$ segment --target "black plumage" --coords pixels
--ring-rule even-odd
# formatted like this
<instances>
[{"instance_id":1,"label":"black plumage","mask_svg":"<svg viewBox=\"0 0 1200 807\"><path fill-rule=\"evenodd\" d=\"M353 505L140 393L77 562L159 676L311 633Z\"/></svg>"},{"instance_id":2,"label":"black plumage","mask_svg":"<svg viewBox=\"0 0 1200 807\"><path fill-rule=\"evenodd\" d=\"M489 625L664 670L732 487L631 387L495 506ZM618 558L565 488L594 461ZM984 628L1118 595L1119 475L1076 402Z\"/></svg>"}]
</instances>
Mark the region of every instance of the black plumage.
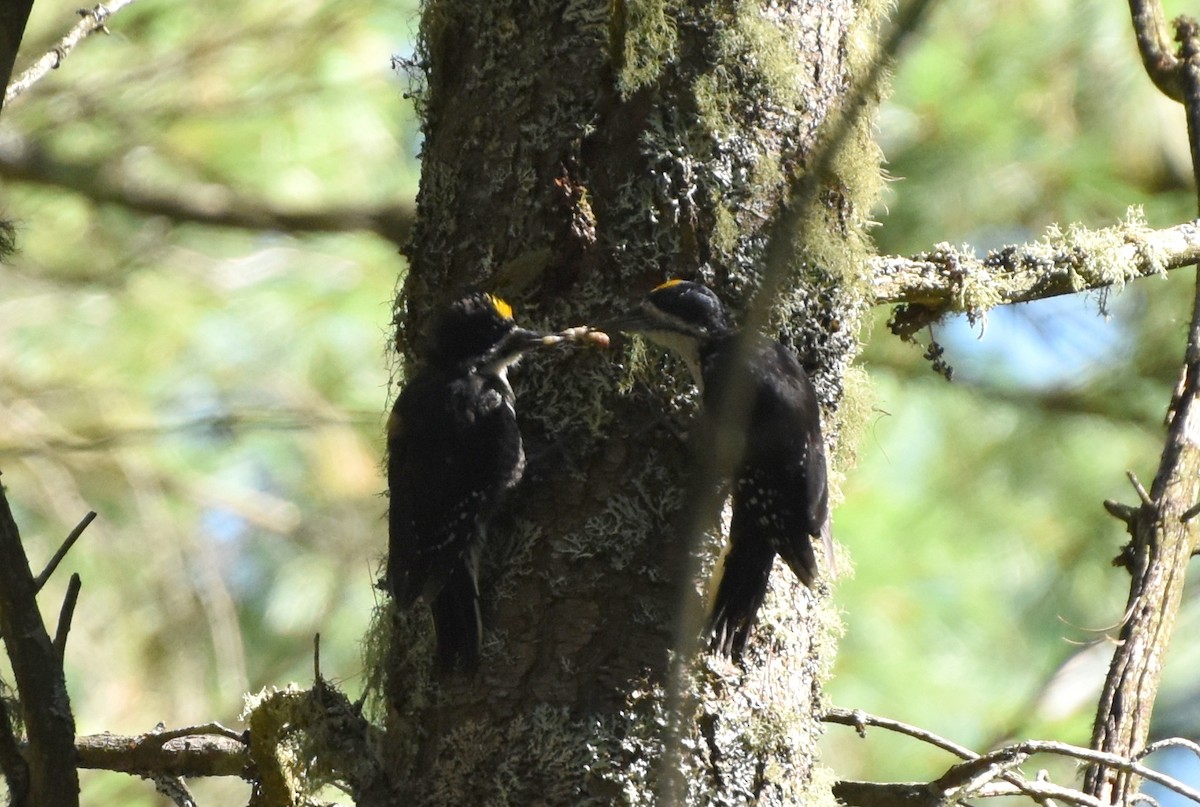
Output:
<instances>
[{"instance_id":1,"label":"black plumage","mask_svg":"<svg viewBox=\"0 0 1200 807\"><path fill-rule=\"evenodd\" d=\"M742 654L766 593L774 558L778 553L800 580L810 587L819 573L812 540L823 540L828 562L832 562L826 459L818 403L813 385L794 355L778 342L753 335L745 347L740 368L735 368L742 336L729 326L723 304L711 290L693 282L672 280L655 288L635 311L604 327L644 333L648 338L682 354L702 392L706 409L715 407L726 397L728 378L738 378L744 385L734 397L746 406L744 427L732 473L732 519L728 546L708 625L712 651L737 658Z\"/></svg>"},{"instance_id":2,"label":"black plumage","mask_svg":"<svg viewBox=\"0 0 1200 807\"><path fill-rule=\"evenodd\" d=\"M526 463L515 408L515 397L506 372L529 349L562 340L517 327L508 304L488 294L474 294L452 304L436 322L419 366L399 395L388 422L389 548L386 585L400 608L409 608L420 598L431 605L437 640L437 658L440 669L473 669L478 663L481 635L478 578L479 561L489 523L506 492L520 481Z\"/></svg>"}]
</instances>

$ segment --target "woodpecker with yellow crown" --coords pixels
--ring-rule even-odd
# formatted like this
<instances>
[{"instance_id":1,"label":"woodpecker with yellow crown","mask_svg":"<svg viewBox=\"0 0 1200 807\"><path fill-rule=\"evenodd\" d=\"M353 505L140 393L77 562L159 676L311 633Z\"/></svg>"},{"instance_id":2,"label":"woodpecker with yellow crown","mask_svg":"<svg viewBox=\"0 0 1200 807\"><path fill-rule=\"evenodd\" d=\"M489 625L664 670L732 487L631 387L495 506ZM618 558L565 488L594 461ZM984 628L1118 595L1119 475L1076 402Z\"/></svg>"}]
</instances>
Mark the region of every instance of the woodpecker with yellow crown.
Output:
<instances>
[{"instance_id":1,"label":"woodpecker with yellow crown","mask_svg":"<svg viewBox=\"0 0 1200 807\"><path fill-rule=\"evenodd\" d=\"M746 409L739 455L733 467L732 511L729 544L709 621L711 650L727 657L740 658L766 594L772 566L777 553L804 584L811 587L819 571L812 541L822 540L827 564L833 561L827 486L827 466L817 398L812 383L794 355L779 342L756 336L741 345L741 336L729 325L724 306L715 293L699 283L673 279L653 289L635 309L600 328L639 333L682 356L702 393L706 407L714 407L723 399L729 378L741 379Z\"/></svg>"},{"instance_id":2,"label":"woodpecker with yellow crown","mask_svg":"<svg viewBox=\"0 0 1200 807\"><path fill-rule=\"evenodd\" d=\"M474 293L450 305L435 322L418 367L399 395L388 422L389 548L386 585L399 607L408 608L421 598L431 606L436 634L438 668L472 671L478 663L482 633L477 570L488 526L503 497L523 476L525 457L515 409L515 397L506 373L528 350L588 336L581 329L550 335L518 327L506 302L490 294Z\"/></svg>"}]
</instances>

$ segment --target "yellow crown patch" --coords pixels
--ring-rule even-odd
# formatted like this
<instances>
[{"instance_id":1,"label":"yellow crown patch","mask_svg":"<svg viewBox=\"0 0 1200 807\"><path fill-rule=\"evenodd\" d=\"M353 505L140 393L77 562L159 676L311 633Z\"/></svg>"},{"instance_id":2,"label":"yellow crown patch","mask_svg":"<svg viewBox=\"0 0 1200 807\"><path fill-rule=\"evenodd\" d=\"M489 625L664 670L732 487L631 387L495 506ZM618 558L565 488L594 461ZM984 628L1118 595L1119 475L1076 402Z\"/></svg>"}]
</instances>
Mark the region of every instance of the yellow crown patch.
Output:
<instances>
[{"instance_id":1,"label":"yellow crown patch","mask_svg":"<svg viewBox=\"0 0 1200 807\"><path fill-rule=\"evenodd\" d=\"M665 289L670 288L681 283L686 282L681 279L676 278L667 281L655 287L654 291L664 290Z\"/></svg>"},{"instance_id":2,"label":"yellow crown patch","mask_svg":"<svg viewBox=\"0 0 1200 807\"><path fill-rule=\"evenodd\" d=\"M501 298L488 293L487 298L499 315L505 319L513 319L513 310L510 304Z\"/></svg>"}]
</instances>

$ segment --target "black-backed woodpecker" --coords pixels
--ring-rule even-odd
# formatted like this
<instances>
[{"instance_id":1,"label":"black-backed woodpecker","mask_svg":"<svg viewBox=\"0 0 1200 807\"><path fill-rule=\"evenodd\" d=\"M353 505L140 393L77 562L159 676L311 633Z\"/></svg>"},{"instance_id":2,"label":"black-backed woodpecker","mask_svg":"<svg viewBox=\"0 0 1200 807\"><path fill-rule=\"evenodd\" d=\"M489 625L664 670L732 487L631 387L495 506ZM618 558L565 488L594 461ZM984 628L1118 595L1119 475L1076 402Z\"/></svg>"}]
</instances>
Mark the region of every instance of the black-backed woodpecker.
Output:
<instances>
[{"instance_id":1,"label":"black-backed woodpecker","mask_svg":"<svg viewBox=\"0 0 1200 807\"><path fill-rule=\"evenodd\" d=\"M478 664L482 629L479 602L478 567L487 527L505 493L520 481L526 462L507 370L529 349L566 341L562 336L539 333L516 326L509 304L489 294L474 293L450 305L434 323L419 364L398 397L387 425L387 471L390 494L387 587L400 608L410 608L419 597L431 605L436 635L438 667L442 670L473 670Z\"/></svg>"},{"instance_id":2,"label":"black-backed woodpecker","mask_svg":"<svg viewBox=\"0 0 1200 807\"><path fill-rule=\"evenodd\" d=\"M737 332L730 326L721 300L708 287L689 281L671 280L653 289L633 311L599 327L638 333L682 356L702 393L706 409L715 407L724 397L727 378L740 378L748 386L743 392L745 424L732 477L732 519L728 547L708 626L711 651L733 658L740 658L766 594L771 568L778 553L802 582L811 587L818 573L812 539L822 539L828 564L833 562L827 487L827 467L818 404L813 385L794 355L777 341L755 336L744 346ZM741 354L745 363L737 373L733 364Z\"/></svg>"}]
</instances>

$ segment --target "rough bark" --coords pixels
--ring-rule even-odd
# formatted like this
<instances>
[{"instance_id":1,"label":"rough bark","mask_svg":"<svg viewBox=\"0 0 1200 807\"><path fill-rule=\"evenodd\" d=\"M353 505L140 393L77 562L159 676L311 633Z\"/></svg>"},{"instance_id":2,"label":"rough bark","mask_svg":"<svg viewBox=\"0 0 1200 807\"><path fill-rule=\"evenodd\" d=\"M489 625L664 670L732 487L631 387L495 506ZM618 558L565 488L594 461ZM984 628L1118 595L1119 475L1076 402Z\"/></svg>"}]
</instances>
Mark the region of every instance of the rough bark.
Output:
<instances>
[{"instance_id":1,"label":"rough bark","mask_svg":"<svg viewBox=\"0 0 1200 807\"><path fill-rule=\"evenodd\" d=\"M474 285L507 295L525 324L558 327L602 319L672 275L697 278L713 285L736 311L744 308L763 273L768 234L798 176L811 165L824 129L847 103L846 93L868 60L855 43L869 41L875 9L851 2L743 3L451 2L428 3L422 21L425 135L421 187L406 284L397 301L397 344L406 355L419 341L430 311ZM389 761L411 804L650 803L668 776L681 783L686 803L811 803L829 784L813 782L821 680L832 662L834 621L825 604L779 567L744 671L729 672L699 662L689 678L696 717L685 728L679 770L663 771L665 678L681 584L703 589L723 539L712 534L701 547L702 579L678 580L688 548L675 530L689 457L683 438L696 401L681 365L619 348L611 353L580 351L530 357L514 375L530 461L525 481L492 534L483 578L486 633L482 670L476 677L432 680L429 616L419 610L394 617L389 667ZM841 445L844 379L870 295L862 223L879 181L878 155L862 122L815 185L818 189L771 320L813 369L832 442Z\"/></svg>"}]
</instances>

